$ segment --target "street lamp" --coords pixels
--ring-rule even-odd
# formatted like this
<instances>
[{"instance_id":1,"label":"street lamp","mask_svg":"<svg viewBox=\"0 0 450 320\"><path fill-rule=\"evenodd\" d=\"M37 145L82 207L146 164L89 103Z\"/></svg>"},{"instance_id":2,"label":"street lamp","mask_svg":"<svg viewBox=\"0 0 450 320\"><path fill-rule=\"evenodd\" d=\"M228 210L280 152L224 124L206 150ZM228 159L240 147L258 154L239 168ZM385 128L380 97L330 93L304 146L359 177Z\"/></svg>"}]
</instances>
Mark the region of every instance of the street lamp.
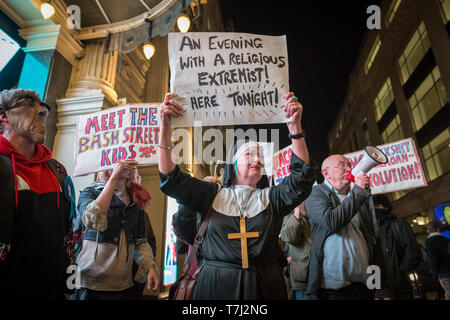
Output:
<instances>
[{"instance_id":1,"label":"street lamp","mask_svg":"<svg viewBox=\"0 0 450 320\"><path fill-rule=\"evenodd\" d=\"M53 16L55 12L55 8L50 4L50 0L48 3L42 3L40 9L41 12L44 18L44 19L48 19L52 16Z\"/></svg>"},{"instance_id":2,"label":"street lamp","mask_svg":"<svg viewBox=\"0 0 450 320\"><path fill-rule=\"evenodd\" d=\"M151 43L152 26L151 22L147 17L145 20L149 27L148 32L149 37L149 41L145 42L143 45L143 51L145 56L147 60L151 59L154 54L156 50L156 49L152 42Z\"/></svg>"},{"instance_id":3,"label":"street lamp","mask_svg":"<svg viewBox=\"0 0 450 320\"><path fill-rule=\"evenodd\" d=\"M154 54L156 50L155 46L151 43L153 42L146 42L143 46L143 51L145 56L147 60L151 59L151 58Z\"/></svg>"},{"instance_id":4,"label":"street lamp","mask_svg":"<svg viewBox=\"0 0 450 320\"><path fill-rule=\"evenodd\" d=\"M190 26L190 18L185 14L181 14L177 19L177 25L180 32L184 33L188 31Z\"/></svg>"}]
</instances>

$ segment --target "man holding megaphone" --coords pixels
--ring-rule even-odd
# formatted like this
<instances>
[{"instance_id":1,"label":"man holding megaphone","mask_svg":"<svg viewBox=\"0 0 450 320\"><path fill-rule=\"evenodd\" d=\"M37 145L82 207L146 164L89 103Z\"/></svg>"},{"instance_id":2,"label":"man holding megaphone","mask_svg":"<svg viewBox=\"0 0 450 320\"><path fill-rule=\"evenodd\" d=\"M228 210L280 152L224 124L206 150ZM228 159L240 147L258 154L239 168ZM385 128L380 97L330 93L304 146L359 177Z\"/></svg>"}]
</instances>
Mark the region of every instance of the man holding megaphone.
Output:
<instances>
[{"instance_id":1,"label":"man holding megaphone","mask_svg":"<svg viewBox=\"0 0 450 320\"><path fill-rule=\"evenodd\" d=\"M319 300L365 300L377 298L386 298L390 296L390 291L386 283L387 279L385 275L383 255L376 240L376 220L374 221L373 204L370 200L369 178L366 174L373 166L365 164L353 171L349 160L342 155L333 155L324 160L322 167L322 171L325 181L321 184L314 186L312 192L305 203L310 218L312 233L312 254L309 269L307 290L308 294L315 294ZM381 280L375 293L367 285L367 281L370 275L367 268L372 265L379 266ZM374 163L363 159L359 163ZM373 153L374 149L369 148L369 153ZM373 154L369 154L369 158L372 159ZM353 186L350 179L355 180Z\"/></svg>"}]
</instances>

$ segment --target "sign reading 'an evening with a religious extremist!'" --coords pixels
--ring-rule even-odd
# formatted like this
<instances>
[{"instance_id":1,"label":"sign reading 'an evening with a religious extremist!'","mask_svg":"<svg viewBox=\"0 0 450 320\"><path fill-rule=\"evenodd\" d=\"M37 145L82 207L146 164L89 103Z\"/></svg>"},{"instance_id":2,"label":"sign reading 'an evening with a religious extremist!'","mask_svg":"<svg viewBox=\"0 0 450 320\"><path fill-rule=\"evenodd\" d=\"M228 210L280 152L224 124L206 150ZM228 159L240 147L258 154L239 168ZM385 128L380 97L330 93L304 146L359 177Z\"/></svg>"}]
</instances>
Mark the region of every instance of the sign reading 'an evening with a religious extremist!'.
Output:
<instances>
[{"instance_id":1,"label":"sign reading 'an evening with a religious extremist!'","mask_svg":"<svg viewBox=\"0 0 450 320\"><path fill-rule=\"evenodd\" d=\"M177 127L184 127L193 126L195 121L201 121L204 126L252 124L282 123L287 121L282 110L285 104L284 95L289 92L288 58L286 40L286 36L270 36L240 33L170 33L168 37L168 46L171 77L170 82L171 91L179 94L175 100L186 110L182 117L173 119L172 126Z\"/></svg>"},{"instance_id":2,"label":"sign reading 'an evening with a religious extremist!'","mask_svg":"<svg viewBox=\"0 0 450 320\"><path fill-rule=\"evenodd\" d=\"M159 106L147 104L140 105L129 105L112 108L96 113L80 116L77 128L75 158L73 176L80 176L113 168L116 163L122 160L133 159L137 161L139 165L154 164L158 162L159 120Z\"/></svg>"}]
</instances>

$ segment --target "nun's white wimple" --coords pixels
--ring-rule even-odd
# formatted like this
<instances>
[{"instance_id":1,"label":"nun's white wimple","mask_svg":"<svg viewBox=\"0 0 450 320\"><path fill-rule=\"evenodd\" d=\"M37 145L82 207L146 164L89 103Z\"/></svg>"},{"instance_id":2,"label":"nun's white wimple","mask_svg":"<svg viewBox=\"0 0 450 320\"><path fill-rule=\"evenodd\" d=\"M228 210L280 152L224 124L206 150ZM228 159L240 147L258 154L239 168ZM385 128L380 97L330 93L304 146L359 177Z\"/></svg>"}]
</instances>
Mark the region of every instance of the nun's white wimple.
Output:
<instances>
[{"instance_id":1,"label":"nun's white wimple","mask_svg":"<svg viewBox=\"0 0 450 320\"><path fill-rule=\"evenodd\" d=\"M257 147L263 150L262 146L260 145L256 142L252 141L248 141L241 145L241 146L234 155L233 158L233 165L237 160L248 148L254 147Z\"/></svg>"}]
</instances>

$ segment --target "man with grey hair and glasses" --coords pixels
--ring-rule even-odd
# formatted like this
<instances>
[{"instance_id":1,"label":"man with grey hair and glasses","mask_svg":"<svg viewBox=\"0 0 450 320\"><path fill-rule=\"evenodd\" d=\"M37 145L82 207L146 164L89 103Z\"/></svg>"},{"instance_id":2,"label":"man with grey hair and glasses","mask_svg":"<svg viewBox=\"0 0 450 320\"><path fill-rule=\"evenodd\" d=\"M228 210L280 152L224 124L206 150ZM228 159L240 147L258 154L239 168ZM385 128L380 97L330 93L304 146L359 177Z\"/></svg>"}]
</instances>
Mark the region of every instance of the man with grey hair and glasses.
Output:
<instances>
[{"instance_id":1,"label":"man with grey hair and glasses","mask_svg":"<svg viewBox=\"0 0 450 320\"><path fill-rule=\"evenodd\" d=\"M26 89L11 89L0 92L0 182L0 202L2 207L0 217L0 297L14 299L23 298L26 294L35 293L39 299L64 299L64 294L68 292L65 281L67 277L66 268L73 263L73 244L71 215L73 187L64 167L52 157L51 151L43 144L46 137L46 122L50 108L35 91Z\"/></svg>"},{"instance_id":2,"label":"man with grey hair and glasses","mask_svg":"<svg viewBox=\"0 0 450 320\"><path fill-rule=\"evenodd\" d=\"M374 299L374 292L367 285L367 280L372 273L368 273L368 266L373 265L380 266L382 289L386 289L382 253L377 246L376 221L373 209L373 204L370 200L369 177L364 174L358 176L352 188L348 176L352 168L349 160L342 155L333 155L324 160L322 167L322 174L326 180L321 184L314 186L312 191L305 204L310 219L312 234L312 253L308 274L307 293L316 295L319 300L367 300ZM379 299L390 295L384 290L377 290L376 295Z\"/></svg>"}]
</instances>

